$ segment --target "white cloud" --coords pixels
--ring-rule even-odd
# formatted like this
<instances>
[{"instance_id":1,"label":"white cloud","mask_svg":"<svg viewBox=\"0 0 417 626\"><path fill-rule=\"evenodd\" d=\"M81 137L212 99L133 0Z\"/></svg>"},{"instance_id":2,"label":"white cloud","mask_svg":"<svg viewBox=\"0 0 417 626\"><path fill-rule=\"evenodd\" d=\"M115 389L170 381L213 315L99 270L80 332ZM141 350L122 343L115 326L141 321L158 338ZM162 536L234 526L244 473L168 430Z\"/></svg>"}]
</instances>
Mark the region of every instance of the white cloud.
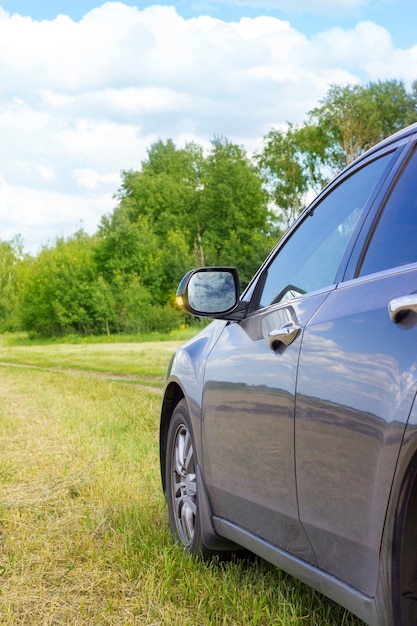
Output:
<instances>
[{"instance_id":1,"label":"white cloud","mask_svg":"<svg viewBox=\"0 0 417 626\"><path fill-rule=\"evenodd\" d=\"M327 60L328 64L330 59L334 66L349 66L358 68L367 67L371 64L374 59L385 60L389 59L393 52L393 44L390 35L387 30L371 22L359 22L353 29L344 31L340 28L335 28L320 34L313 38L313 44L322 54L315 58L315 62L323 63Z\"/></svg>"},{"instance_id":2,"label":"white cloud","mask_svg":"<svg viewBox=\"0 0 417 626\"><path fill-rule=\"evenodd\" d=\"M95 190L103 183L107 185L111 185L114 190L120 185L121 180L119 175L112 173L104 175L101 175L96 171L88 169L78 169L74 171L74 180L76 181L78 189Z\"/></svg>"},{"instance_id":3,"label":"white cloud","mask_svg":"<svg viewBox=\"0 0 417 626\"><path fill-rule=\"evenodd\" d=\"M205 146L214 135L223 135L251 150L259 147L262 138L271 128L290 121L298 124L326 93L331 83L349 83L391 78L402 79L409 85L415 78L417 46L408 50L395 49L388 31L371 22L360 22L352 30L332 29L309 38L292 28L289 22L270 17L242 18L239 22L229 23L210 17L183 19L169 6L150 6L142 11L119 2L110 2L88 13L78 23L65 16L41 22L0 11L0 170L2 177L0 192L2 223L0 239L8 239L20 231L30 249L37 245L43 231L45 243L53 232L71 234L82 224L93 232L101 216L114 206L113 195L119 187L121 170L138 168L151 144L158 139L172 138L178 146L193 140ZM353 10L361 0L344 1ZM301 9L302 1L291 3ZM314 7L329 4L323 0Z\"/></svg>"},{"instance_id":4,"label":"white cloud","mask_svg":"<svg viewBox=\"0 0 417 626\"><path fill-rule=\"evenodd\" d=\"M25 241L31 241L31 252L37 252L43 244L53 243L57 237L69 237L82 227L88 232L94 232L102 216L110 212L114 206L114 200L110 193L81 194L44 190L40 193L37 189L10 184L0 176L0 219L2 224L1 239L8 241L20 233ZM81 175L78 185L84 184L88 176L85 172L83 180ZM120 180L112 180L115 190L119 186Z\"/></svg>"}]
</instances>

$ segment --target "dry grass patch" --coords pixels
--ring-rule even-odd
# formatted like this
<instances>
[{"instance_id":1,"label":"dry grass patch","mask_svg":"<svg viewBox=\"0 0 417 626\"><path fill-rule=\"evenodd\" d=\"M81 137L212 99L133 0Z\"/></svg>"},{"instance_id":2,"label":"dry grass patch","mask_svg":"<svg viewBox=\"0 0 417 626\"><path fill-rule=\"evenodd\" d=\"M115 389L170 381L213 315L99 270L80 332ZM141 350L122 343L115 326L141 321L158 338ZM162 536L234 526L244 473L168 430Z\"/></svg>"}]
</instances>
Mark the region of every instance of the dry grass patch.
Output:
<instances>
[{"instance_id":1,"label":"dry grass patch","mask_svg":"<svg viewBox=\"0 0 417 626\"><path fill-rule=\"evenodd\" d=\"M139 406L130 389L131 402L118 402L119 393L111 385L94 380L75 380L70 377L22 371L7 375L4 371L0 389L2 455L1 539L0 560L3 616L9 624L98 623L127 624L131 621L130 607L133 597L135 623L140 623L141 608L134 582L129 582L124 566L125 538L121 528L123 516L131 503L146 507L145 518L151 510L162 519L162 497L157 487L155 429L143 428L148 416L142 415L142 428L132 423ZM155 428L156 399L142 396L141 409L152 413ZM123 442L123 431L133 439L136 428L136 453L126 455L118 448L135 447L133 442ZM151 478L147 469L140 471L142 464L152 466ZM146 496L142 496L144 477L148 484Z\"/></svg>"}]
</instances>

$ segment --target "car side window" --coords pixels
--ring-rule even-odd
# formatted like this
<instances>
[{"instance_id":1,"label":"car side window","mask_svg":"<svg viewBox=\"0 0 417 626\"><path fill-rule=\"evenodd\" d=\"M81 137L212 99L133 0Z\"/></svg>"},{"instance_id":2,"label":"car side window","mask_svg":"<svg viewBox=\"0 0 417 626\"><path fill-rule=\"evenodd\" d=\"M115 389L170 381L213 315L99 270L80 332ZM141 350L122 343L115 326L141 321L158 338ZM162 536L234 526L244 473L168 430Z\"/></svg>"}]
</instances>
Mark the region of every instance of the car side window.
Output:
<instances>
[{"instance_id":1,"label":"car side window","mask_svg":"<svg viewBox=\"0 0 417 626\"><path fill-rule=\"evenodd\" d=\"M417 262L417 149L416 149L401 176L390 195L380 216L364 257L359 274L361 276L385 270L410 263Z\"/></svg>"},{"instance_id":2,"label":"car side window","mask_svg":"<svg viewBox=\"0 0 417 626\"><path fill-rule=\"evenodd\" d=\"M333 284L345 250L351 235L371 194L393 156L392 151L367 164L346 178L335 188L326 195L303 220L274 258L268 268L262 292L259 298L258 307L265 307Z\"/></svg>"}]
</instances>

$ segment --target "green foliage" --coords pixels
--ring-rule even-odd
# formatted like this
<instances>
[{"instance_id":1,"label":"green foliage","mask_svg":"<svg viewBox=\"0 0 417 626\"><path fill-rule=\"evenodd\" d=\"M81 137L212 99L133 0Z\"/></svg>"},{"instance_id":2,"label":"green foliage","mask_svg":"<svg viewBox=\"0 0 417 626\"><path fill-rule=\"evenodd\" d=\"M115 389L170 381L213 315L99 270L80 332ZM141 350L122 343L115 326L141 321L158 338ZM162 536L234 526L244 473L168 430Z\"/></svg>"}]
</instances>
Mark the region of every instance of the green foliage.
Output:
<instances>
[{"instance_id":1,"label":"green foliage","mask_svg":"<svg viewBox=\"0 0 417 626\"><path fill-rule=\"evenodd\" d=\"M363 86L359 85L350 85L344 86L332 85L325 98L321 101L321 105L310 112L310 120L323 129L328 137L328 163L337 170L351 162L364 151L384 138L417 120L417 103L416 94L408 94L403 83L395 80L382 81Z\"/></svg>"},{"instance_id":2,"label":"green foliage","mask_svg":"<svg viewBox=\"0 0 417 626\"><path fill-rule=\"evenodd\" d=\"M163 331L167 332L181 325L183 318L183 314L166 304L156 304L150 292L146 287L142 286L139 279L136 275L134 275L123 280L118 276L112 284L117 294L117 309L118 313L117 322L117 326L113 330L116 332L139 333L147 333L155 331Z\"/></svg>"},{"instance_id":3,"label":"green foliage","mask_svg":"<svg viewBox=\"0 0 417 626\"><path fill-rule=\"evenodd\" d=\"M310 111L307 122L297 127L290 124L285 130L271 130L264 138L264 148L257 157L258 163L264 174L270 197L276 208L277 217L285 227L290 225L306 205L308 192L317 191L340 170L370 147L384 138L417 120L417 80L413 85L411 94L407 92L403 83L395 80L359 85L332 85L318 107Z\"/></svg>"},{"instance_id":4,"label":"green foliage","mask_svg":"<svg viewBox=\"0 0 417 626\"><path fill-rule=\"evenodd\" d=\"M81 231L68 240L58 239L53 247L45 246L36 258L25 268L19 287L21 317L23 329L34 331L42 335L63 335L69 332L93 333L97 323L94 313L93 302L99 288L90 238ZM102 316L106 306L104 293L100 304Z\"/></svg>"},{"instance_id":5,"label":"green foliage","mask_svg":"<svg viewBox=\"0 0 417 626\"><path fill-rule=\"evenodd\" d=\"M243 284L249 280L272 246L271 237L272 228L262 176L242 148L224 139L215 139L208 155L204 159L201 147L189 143L184 149L177 149L171 139L164 143L159 141L151 147L140 171L122 172L123 182L118 196L119 202L112 215L103 219L99 231L98 254L102 271L109 277L113 273L137 272L143 285L149 290L155 302L162 305L171 299L183 274L195 265L235 264L241 270Z\"/></svg>"},{"instance_id":6,"label":"green foliage","mask_svg":"<svg viewBox=\"0 0 417 626\"><path fill-rule=\"evenodd\" d=\"M212 142L212 149L206 160L203 176L203 182L198 209L198 230L196 234L200 257L208 265L236 265L240 272L243 282L248 282L272 246L270 236L272 228L271 217L267 204L268 198L263 186L263 179L254 164L250 161L242 148L224 139L217 139Z\"/></svg>"},{"instance_id":7,"label":"green foliage","mask_svg":"<svg viewBox=\"0 0 417 626\"><path fill-rule=\"evenodd\" d=\"M53 247L44 247L36 259L26 266L26 271L22 273L20 286L21 320L23 329L45 336L63 336L69 334L107 334L123 332L149 332L162 329L167 330L180 326L183 316L171 307L157 302L148 288L143 285L138 275L141 264L123 253L120 268L113 267L114 259L109 257L110 273L107 277L99 270L97 259L103 252L102 248L97 252L98 242L81 231L68 240L58 239ZM126 272L126 264L134 262L134 271ZM157 267L150 263L151 268Z\"/></svg>"},{"instance_id":8,"label":"green foliage","mask_svg":"<svg viewBox=\"0 0 417 626\"><path fill-rule=\"evenodd\" d=\"M305 197L311 185L310 168L306 167L305 151L301 143L302 133L307 131L305 127L298 129L289 124L288 130L282 131L274 128L264 137L264 147L262 153L258 155L258 162L268 182L268 189L275 206L279 208L278 218L284 229L287 229L301 211L305 203ZM307 141L307 149L311 144Z\"/></svg>"},{"instance_id":9,"label":"green foliage","mask_svg":"<svg viewBox=\"0 0 417 626\"><path fill-rule=\"evenodd\" d=\"M202 148L193 144L188 144L182 149L176 148L172 140L168 140L165 144L161 141L155 142L148 151L148 159L143 162L140 171L128 171L122 172L122 185L118 195L119 205L125 210L131 224L145 217L153 232L162 240L166 237L168 232L173 229L183 230L193 232L195 221L194 216L200 182L201 171L203 160Z\"/></svg>"},{"instance_id":10,"label":"green foliage","mask_svg":"<svg viewBox=\"0 0 417 626\"><path fill-rule=\"evenodd\" d=\"M19 268L22 261L25 257L23 253L23 244L20 236L14 238L11 242L0 241L0 332L16 330L19 325L17 315L18 298L17 297L17 289Z\"/></svg>"}]
</instances>

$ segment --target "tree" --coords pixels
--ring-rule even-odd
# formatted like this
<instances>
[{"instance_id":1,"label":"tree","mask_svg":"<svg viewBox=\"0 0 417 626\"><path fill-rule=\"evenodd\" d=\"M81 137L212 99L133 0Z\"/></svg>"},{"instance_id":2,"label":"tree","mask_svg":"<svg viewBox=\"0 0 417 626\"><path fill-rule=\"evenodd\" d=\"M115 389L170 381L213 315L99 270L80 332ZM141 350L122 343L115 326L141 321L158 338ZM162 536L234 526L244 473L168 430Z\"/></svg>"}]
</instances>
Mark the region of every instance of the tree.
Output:
<instances>
[{"instance_id":1,"label":"tree","mask_svg":"<svg viewBox=\"0 0 417 626\"><path fill-rule=\"evenodd\" d=\"M191 144L182 149L177 149L172 141L163 142L159 141L148 150L148 157L142 164L140 171L122 172L122 184L118 196L118 204L112 215L103 219L99 231L99 266L109 278L109 268L137 275L159 305L170 300L183 274L194 265L210 263L215 264L227 262L241 265L245 281L251 276L271 247L269 213L262 179L255 165L247 157L243 149L223 139L213 140L211 152L205 158L201 147Z\"/></svg>"},{"instance_id":2,"label":"tree","mask_svg":"<svg viewBox=\"0 0 417 626\"><path fill-rule=\"evenodd\" d=\"M184 149L177 149L170 138L166 143L159 141L152 145L148 151L148 158L142 162L140 171L122 171L122 184L118 194L119 206L124 208L130 222L134 223L141 218L145 217L149 226L156 235L163 239L171 229L178 229L191 232L195 230L194 219L198 192L200 188L201 169L203 162L202 148L192 143L187 144Z\"/></svg>"},{"instance_id":3,"label":"tree","mask_svg":"<svg viewBox=\"0 0 417 626\"><path fill-rule=\"evenodd\" d=\"M289 124L285 130L271 130L264 138L264 148L257 158L264 175L269 195L283 226L288 227L305 206L308 194L312 191L316 193L340 170L371 146L403 127L417 120L417 81L413 84L411 93L407 93L403 82L392 80L361 85L331 86L327 94L320 104L308 114L308 121L297 127Z\"/></svg>"},{"instance_id":4,"label":"tree","mask_svg":"<svg viewBox=\"0 0 417 626\"><path fill-rule=\"evenodd\" d=\"M417 121L417 101L415 93L408 94L402 81L388 80L364 85L331 86L325 98L321 101L321 105L310 112L310 119L312 123L321 127L330 138L330 148L328 152L328 164L334 169L338 170L351 162L367 149L391 134L412 123Z\"/></svg>"},{"instance_id":5,"label":"tree","mask_svg":"<svg viewBox=\"0 0 417 626\"><path fill-rule=\"evenodd\" d=\"M102 294L98 316L95 308L97 290L100 285L93 256L92 239L81 230L68 240L61 238L57 239L54 246L44 246L36 259L26 265L20 279L19 289L21 317L24 329L47 336L60 335L71 333L80 333L84 334L106 332L107 325L104 309L104 293ZM107 304L107 314L111 317L111 300Z\"/></svg>"},{"instance_id":6,"label":"tree","mask_svg":"<svg viewBox=\"0 0 417 626\"><path fill-rule=\"evenodd\" d=\"M265 179L270 198L275 206L277 220L284 230L290 226L305 206L307 194L311 189L320 189L325 182L322 171L325 158L327 144L322 129L316 126L306 124L297 128L290 123L286 130L273 129L264 138L264 146L262 152L257 155L257 160Z\"/></svg>"},{"instance_id":7,"label":"tree","mask_svg":"<svg viewBox=\"0 0 417 626\"><path fill-rule=\"evenodd\" d=\"M272 222L272 215L268 208L267 195L263 187L263 180L255 164L249 160L243 148L222 138L213 140L211 151L208 155L205 162L197 212L197 231L193 234L198 243L200 255L208 265L225 264L235 264L239 269L244 283L249 280L276 240L271 240L271 231L275 235Z\"/></svg>"},{"instance_id":8,"label":"tree","mask_svg":"<svg viewBox=\"0 0 417 626\"><path fill-rule=\"evenodd\" d=\"M4 241L0 241L0 331L16 329L18 325L17 308L18 303L17 296L17 287L19 264L24 259L22 237L18 236L8 242Z\"/></svg>"}]
</instances>

